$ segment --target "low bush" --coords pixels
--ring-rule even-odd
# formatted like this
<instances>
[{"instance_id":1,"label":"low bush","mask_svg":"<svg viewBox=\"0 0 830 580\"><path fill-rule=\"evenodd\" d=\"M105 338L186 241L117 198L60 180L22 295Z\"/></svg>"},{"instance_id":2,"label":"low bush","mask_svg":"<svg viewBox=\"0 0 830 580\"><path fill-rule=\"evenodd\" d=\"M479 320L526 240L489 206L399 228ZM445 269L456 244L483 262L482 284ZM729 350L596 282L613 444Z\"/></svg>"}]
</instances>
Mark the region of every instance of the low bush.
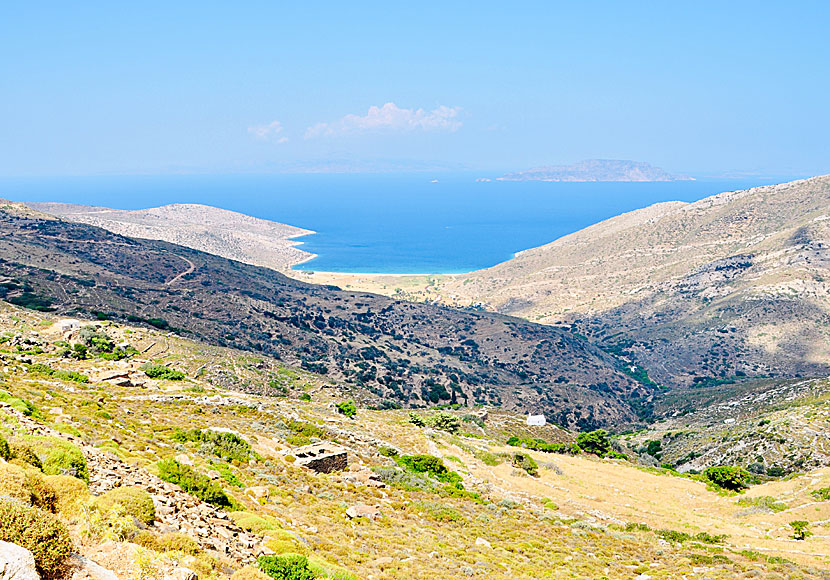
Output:
<instances>
[{"instance_id":1,"label":"low bush","mask_svg":"<svg viewBox=\"0 0 830 580\"><path fill-rule=\"evenodd\" d=\"M26 464L19 465L12 463L0 463L0 493L4 495L51 512L55 512L56 500L56 495L53 489L48 485L40 471Z\"/></svg>"},{"instance_id":2,"label":"low bush","mask_svg":"<svg viewBox=\"0 0 830 580\"><path fill-rule=\"evenodd\" d=\"M11 542L29 550L33 554L37 570L42 579L49 580L61 578L70 571L69 557L74 549L67 529L56 517L41 510L11 499L0 498L0 541Z\"/></svg>"},{"instance_id":3,"label":"low bush","mask_svg":"<svg viewBox=\"0 0 830 580\"><path fill-rule=\"evenodd\" d=\"M133 517L138 521L144 524L151 524L155 519L155 509L151 495L146 491L137 487L129 486L120 486L109 491L100 496L96 501L98 508L105 511L109 510L116 504L120 504L123 508L125 515Z\"/></svg>"},{"instance_id":4,"label":"low bush","mask_svg":"<svg viewBox=\"0 0 830 580\"><path fill-rule=\"evenodd\" d=\"M185 374L180 371L173 369L163 365L151 363L145 363L141 368L148 377L153 379L177 381L183 380L185 378Z\"/></svg>"},{"instance_id":5,"label":"low bush","mask_svg":"<svg viewBox=\"0 0 830 580\"><path fill-rule=\"evenodd\" d=\"M581 452L581 448L576 443L566 444L560 444L558 443L550 444L541 439L519 438L515 436L511 436L507 441L507 445L550 453L554 453L576 455Z\"/></svg>"},{"instance_id":6,"label":"low bush","mask_svg":"<svg viewBox=\"0 0 830 580\"><path fill-rule=\"evenodd\" d=\"M421 417L414 412L410 412L408 417L408 421L412 424L418 427L426 427L426 421Z\"/></svg>"},{"instance_id":7,"label":"low bush","mask_svg":"<svg viewBox=\"0 0 830 580\"><path fill-rule=\"evenodd\" d=\"M5 438L0 435L0 459L8 462L11 458L11 450L10 446L8 442Z\"/></svg>"},{"instance_id":8,"label":"low bush","mask_svg":"<svg viewBox=\"0 0 830 580\"><path fill-rule=\"evenodd\" d=\"M242 462L248 461L251 451L251 445L241 437L232 432L219 432L210 430L192 429L188 430L178 430L172 435L172 439L178 442L197 442L202 443L202 451L214 455L226 461L236 460Z\"/></svg>"},{"instance_id":9,"label":"low bush","mask_svg":"<svg viewBox=\"0 0 830 580\"><path fill-rule=\"evenodd\" d=\"M819 501L830 501L830 487L824 487L826 488L821 488L814 490L810 492L815 499Z\"/></svg>"},{"instance_id":10,"label":"low bush","mask_svg":"<svg viewBox=\"0 0 830 580\"><path fill-rule=\"evenodd\" d=\"M29 401L13 396L4 390L0 390L0 401L4 402L12 406L14 409L28 417L42 418L40 411Z\"/></svg>"},{"instance_id":11,"label":"low bush","mask_svg":"<svg viewBox=\"0 0 830 580\"><path fill-rule=\"evenodd\" d=\"M445 483L460 490L464 490L461 476L457 473L448 469L440 458L426 454L419 455L409 455L399 456L397 459L398 464L413 472L420 473L426 473L443 483Z\"/></svg>"},{"instance_id":12,"label":"low bush","mask_svg":"<svg viewBox=\"0 0 830 580\"><path fill-rule=\"evenodd\" d=\"M175 532L163 534L156 539L156 544L161 551L173 551L195 556L201 553L201 549L196 541L192 538L183 533Z\"/></svg>"},{"instance_id":13,"label":"low bush","mask_svg":"<svg viewBox=\"0 0 830 580\"><path fill-rule=\"evenodd\" d=\"M704 470L703 474L705 478L717 487L731 491L740 491L746 488L751 473L740 467L736 466L714 466Z\"/></svg>"},{"instance_id":14,"label":"low bush","mask_svg":"<svg viewBox=\"0 0 830 580\"><path fill-rule=\"evenodd\" d=\"M531 456L524 453L514 453L511 458L511 462L514 467L524 470L527 474L538 478L538 464Z\"/></svg>"},{"instance_id":15,"label":"low bush","mask_svg":"<svg viewBox=\"0 0 830 580\"><path fill-rule=\"evenodd\" d=\"M357 412L356 404L351 400L346 402L342 402L335 405L338 413L342 414L350 418L355 416Z\"/></svg>"},{"instance_id":16,"label":"low bush","mask_svg":"<svg viewBox=\"0 0 830 580\"><path fill-rule=\"evenodd\" d=\"M40 459L31 447L19 441L14 441L10 444L11 452L11 458L16 461L30 465L42 471L43 465Z\"/></svg>"},{"instance_id":17,"label":"low bush","mask_svg":"<svg viewBox=\"0 0 830 580\"><path fill-rule=\"evenodd\" d=\"M63 475L48 475L43 478L49 486L54 492L56 497L55 507L58 513L65 515L74 515L80 512L84 506L88 503L90 496L89 489L85 482L75 477Z\"/></svg>"},{"instance_id":18,"label":"low bush","mask_svg":"<svg viewBox=\"0 0 830 580\"><path fill-rule=\"evenodd\" d=\"M797 521L792 521L788 524L793 528L793 539L798 540L805 540L809 537L813 535L813 533L807 529L809 525L809 522L804 520L795 520Z\"/></svg>"},{"instance_id":19,"label":"low bush","mask_svg":"<svg viewBox=\"0 0 830 580\"><path fill-rule=\"evenodd\" d=\"M163 480L174 484L204 501L221 508L227 508L232 507L233 503L231 499L219 485L190 467L182 464L174 459L166 459L158 462L159 476Z\"/></svg>"},{"instance_id":20,"label":"low bush","mask_svg":"<svg viewBox=\"0 0 830 580\"><path fill-rule=\"evenodd\" d=\"M89 377L74 371L66 371L55 369L48 365L43 363L37 363L28 365L29 372L35 373L61 380L77 382L84 384L89 383Z\"/></svg>"},{"instance_id":21,"label":"low bush","mask_svg":"<svg viewBox=\"0 0 830 580\"><path fill-rule=\"evenodd\" d=\"M231 517L239 527L258 535L262 535L269 530L273 530L280 529L278 522L272 518L268 517L262 517L250 512L240 511L230 513Z\"/></svg>"},{"instance_id":22,"label":"low bush","mask_svg":"<svg viewBox=\"0 0 830 580\"><path fill-rule=\"evenodd\" d=\"M89 474L86 460L80 448L58 437L48 436L34 436L23 438L24 443L30 446L42 463L43 472L48 475L73 475L89 484Z\"/></svg>"},{"instance_id":23,"label":"low bush","mask_svg":"<svg viewBox=\"0 0 830 580\"><path fill-rule=\"evenodd\" d=\"M443 412L438 412L430 417L426 423L431 427L448 432L453 434L458 432L461 427L461 422L459 418L449 413Z\"/></svg>"},{"instance_id":24,"label":"low bush","mask_svg":"<svg viewBox=\"0 0 830 580\"><path fill-rule=\"evenodd\" d=\"M750 507L756 507L771 512L780 512L786 510L786 505L777 501L772 496L761 496L760 497L750 498L742 498L737 501L738 505Z\"/></svg>"},{"instance_id":25,"label":"low bush","mask_svg":"<svg viewBox=\"0 0 830 580\"><path fill-rule=\"evenodd\" d=\"M314 580L316 575L309 565L308 559L304 556L298 555L271 556L263 555L257 558L257 563L261 571L275 580Z\"/></svg>"}]
</instances>

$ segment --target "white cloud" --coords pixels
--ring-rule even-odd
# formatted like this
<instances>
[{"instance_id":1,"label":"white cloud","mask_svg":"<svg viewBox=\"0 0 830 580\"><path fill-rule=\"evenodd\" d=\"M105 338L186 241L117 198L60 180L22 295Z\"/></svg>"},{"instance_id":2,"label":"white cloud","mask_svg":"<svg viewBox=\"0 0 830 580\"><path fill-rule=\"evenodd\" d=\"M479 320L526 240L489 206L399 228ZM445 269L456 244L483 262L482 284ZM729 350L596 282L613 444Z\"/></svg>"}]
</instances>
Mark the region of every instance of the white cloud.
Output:
<instances>
[{"instance_id":1,"label":"white cloud","mask_svg":"<svg viewBox=\"0 0 830 580\"><path fill-rule=\"evenodd\" d=\"M277 136L284 130L280 122L275 120L275 121L265 125L254 126L248 127L248 132L253 135L258 139L265 140L269 140L273 138L277 143L286 143L289 139L283 136Z\"/></svg>"},{"instance_id":2,"label":"white cloud","mask_svg":"<svg viewBox=\"0 0 830 580\"><path fill-rule=\"evenodd\" d=\"M437 130L444 131L456 131L463 124L457 119L460 109L452 107L440 106L432 110L399 108L396 104L389 102L380 107L371 106L365 116L349 114L338 120L330 123L318 123L306 130L305 137L307 139L323 136L331 136L355 132L380 130L391 131Z\"/></svg>"}]
</instances>

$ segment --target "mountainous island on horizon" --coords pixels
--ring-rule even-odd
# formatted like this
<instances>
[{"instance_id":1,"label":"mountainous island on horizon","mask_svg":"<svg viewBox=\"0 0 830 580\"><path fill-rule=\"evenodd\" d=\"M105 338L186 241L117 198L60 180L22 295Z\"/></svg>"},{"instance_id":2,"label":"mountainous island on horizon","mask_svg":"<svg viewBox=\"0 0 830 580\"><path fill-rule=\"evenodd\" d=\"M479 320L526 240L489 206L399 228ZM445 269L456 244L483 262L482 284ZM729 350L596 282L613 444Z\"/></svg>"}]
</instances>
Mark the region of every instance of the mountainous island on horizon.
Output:
<instances>
[{"instance_id":1,"label":"mountainous island on horizon","mask_svg":"<svg viewBox=\"0 0 830 580\"><path fill-rule=\"evenodd\" d=\"M624 160L588 159L569 165L561 165L541 166L518 172L509 173L497 179L499 181L539 181L562 182L653 182L688 181L695 178L685 175L672 174L662 169L643 162Z\"/></svg>"}]
</instances>

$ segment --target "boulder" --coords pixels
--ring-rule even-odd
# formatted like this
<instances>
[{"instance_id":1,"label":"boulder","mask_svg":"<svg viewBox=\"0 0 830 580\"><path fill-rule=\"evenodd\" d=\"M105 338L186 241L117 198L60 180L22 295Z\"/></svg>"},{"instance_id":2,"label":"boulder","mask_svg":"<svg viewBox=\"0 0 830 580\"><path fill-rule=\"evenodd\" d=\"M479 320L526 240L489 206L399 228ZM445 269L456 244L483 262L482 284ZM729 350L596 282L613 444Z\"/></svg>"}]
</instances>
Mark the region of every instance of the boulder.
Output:
<instances>
[{"instance_id":1,"label":"boulder","mask_svg":"<svg viewBox=\"0 0 830 580\"><path fill-rule=\"evenodd\" d=\"M0 541L0 580L39 580L39 576L36 570L34 557L30 551L22 547L12 543Z\"/></svg>"},{"instance_id":2,"label":"boulder","mask_svg":"<svg viewBox=\"0 0 830 580\"><path fill-rule=\"evenodd\" d=\"M164 576L164 580L198 580L198 575L194 571L189 568L180 566L174 568L168 572Z\"/></svg>"},{"instance_id":3,"label":"boulder","mask_svg":"<svg viewBox=\"0 0 830 580\"><path fill-rule=\"evenodd\" d=\"M71 557L74 569L70 580L119 580L117 575L111 571L101 566L88 558L79 554L72 554Z\"/></svg>"}]
</instances>

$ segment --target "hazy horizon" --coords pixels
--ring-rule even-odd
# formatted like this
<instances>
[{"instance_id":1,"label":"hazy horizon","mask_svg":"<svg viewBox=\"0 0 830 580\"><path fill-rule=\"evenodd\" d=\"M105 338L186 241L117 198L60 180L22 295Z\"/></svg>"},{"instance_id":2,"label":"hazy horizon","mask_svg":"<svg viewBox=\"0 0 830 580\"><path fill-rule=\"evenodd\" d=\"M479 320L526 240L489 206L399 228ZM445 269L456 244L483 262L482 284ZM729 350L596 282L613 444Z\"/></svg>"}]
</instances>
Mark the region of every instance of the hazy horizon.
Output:
<instances>
[{"instance_id":1,"label":"hazy horizon","mask_svg":"<svg viewBox=\"0 0 830 580\"><path fill-rule=\"evenodd\" d=\"M6 113L0 149L0 177L189 173L212 174L338 171L513 171L596 158L644 161L671 172L702 176L803 176L830 173L826 96L830 90L830 46L824 34L830 6L819 2L670 5L528 2L509 6L486 2L474 8L428 2L412 7L370 2L286 6L263 2L226 5L185 2L173 4L153 2L132 6L95 2L7 6L0 24L0 47L7 56L0 65L4 83L0 104Z\"/></svg>"}]
</instances>

